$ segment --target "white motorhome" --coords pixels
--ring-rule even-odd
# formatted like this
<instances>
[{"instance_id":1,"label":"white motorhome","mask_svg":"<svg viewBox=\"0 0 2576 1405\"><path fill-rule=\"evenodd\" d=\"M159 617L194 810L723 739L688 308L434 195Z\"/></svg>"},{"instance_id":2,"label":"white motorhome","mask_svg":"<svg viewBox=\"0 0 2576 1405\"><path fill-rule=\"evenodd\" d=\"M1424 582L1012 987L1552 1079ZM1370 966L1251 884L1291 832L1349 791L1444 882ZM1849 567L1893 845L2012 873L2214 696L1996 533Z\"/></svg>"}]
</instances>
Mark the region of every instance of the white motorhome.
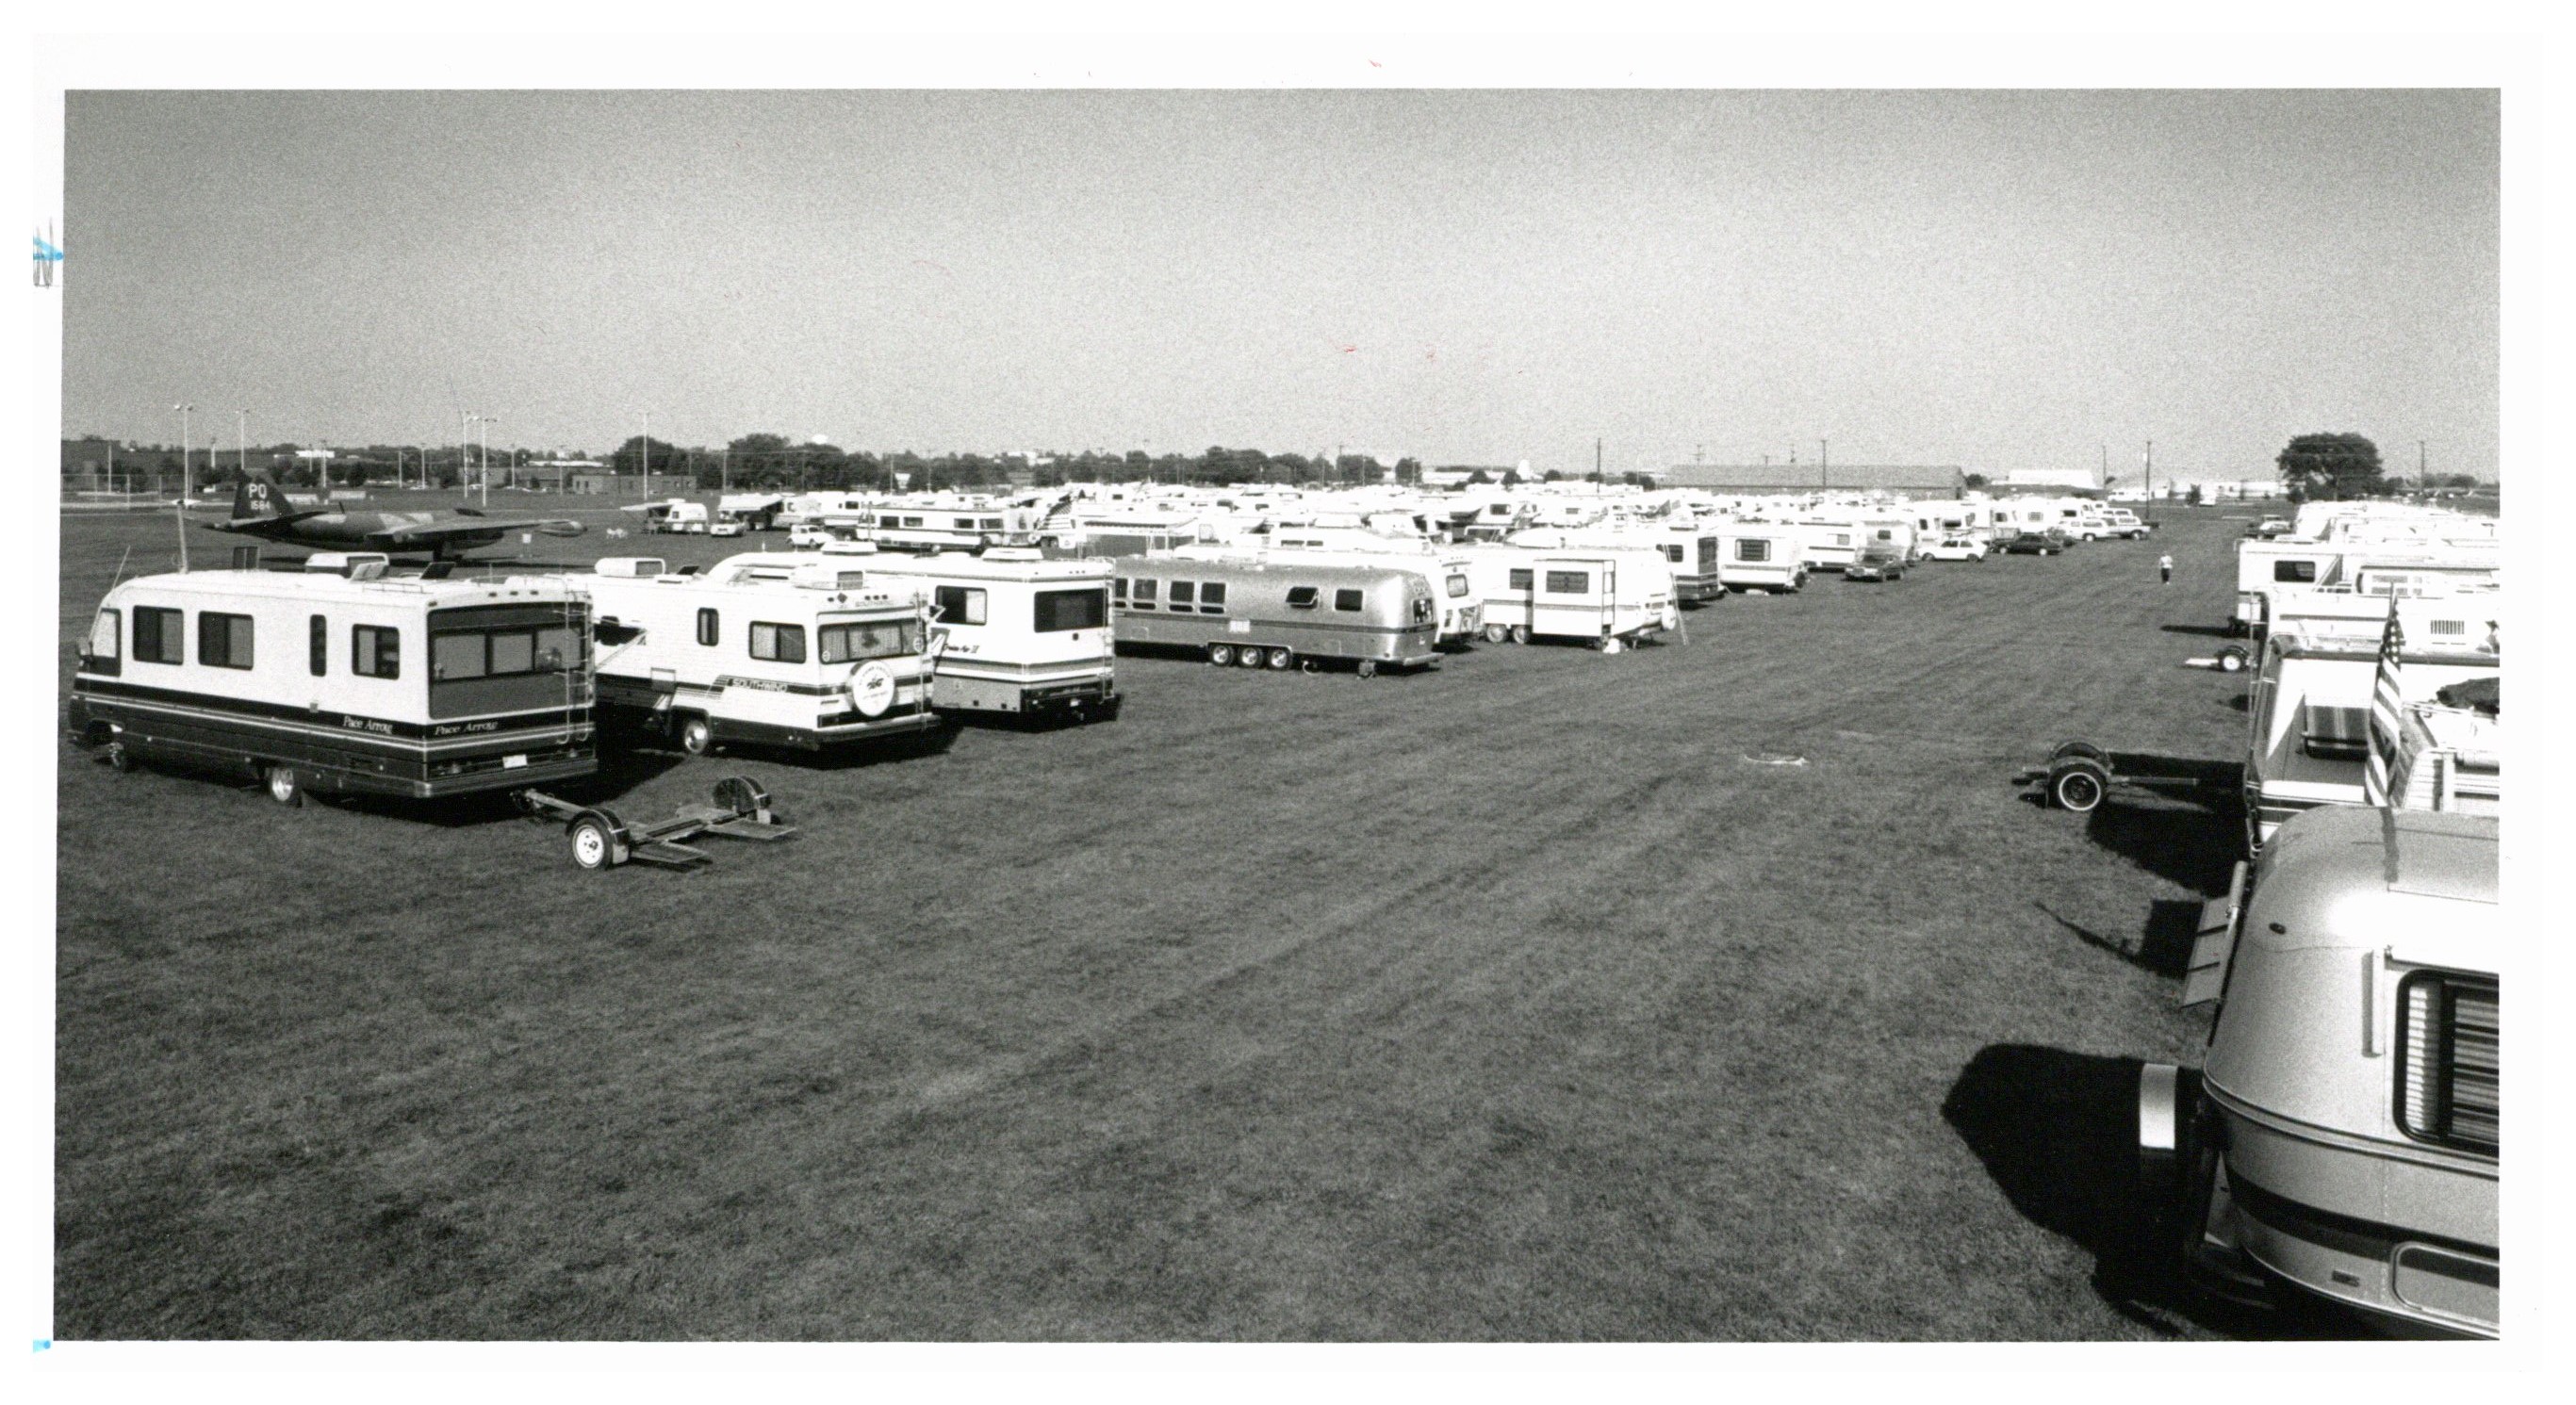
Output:
<instances>
[{"instance_id":1,"label":"white motorhome","mask_svg":"<svg viewBox=\"0 0 2576 1405\"><path fill-rule=\"evenodd\" d=\"M658 558L604 558L589 576L574 577L594 603L600 707L610 721L668 736L693 755L729 741L812 749L922 734L936 728L924 607L914 582L873 586L857 564L828 558L754 554L731 558L709 573L673 572Z\"/></svg>"},{"instance_id":2,"label":"white motorhome","mask_svg":"<svg viewBox=\"0 0 2576 1405\"><path fill-rule=\"evenodd\" d=\"M1801 533L1801 562L1809 571L1842 572L1856 559L1867 536L1857 521L1846 517L1810 516L1797 523Z\"/></svg>"},{"instance_id":3,"label":"white motorhome","mask_svg":"<svg viewBox=\"0 0 2576 1405\"><path fill-rule=\"evenodd\" d=\"M1034 547L995 547L978 554L950 551L924 555L831 553L827 559L863 567L869 584L910 582L929 604L937 656L934 703L941 710L1081 720L1116 717L1122 702L1114 683L1114 641L1108 612L1113 565L1103 559L1043 559Z\"/></svg>"},{"instance_id":4,"label":"white motorhome","mask_svg":"<svg viewBox=\"0 0 2576 1405\"><path fill-rule=\"evenodd\" d=\"M1679 627L1679 609L1673 597L1669 561L1657 550L1560 549L1492 545L1469 547L1470 580L1483 606L1485 639L1525 643L1534 638L1578 639L1607 654Z\"/></svg>"},{"instance_id":5,"label":"white motorhome","mask_svg":"<svg viewBox=\"0 0 2576 1405\"><path fill-rule=\"evenodd\" d=\"M2500 593L2465 593L2437 599L2395 599L2382 640L2369 722L2370 748L2364 779L2365 804L2492 814L2499 813L2501 769L2500 680Z\"/></svg>"},{"instance_id":6,"label":"white motorhome","mask_svg":"<svg viewBox=\"0 0 2576 1405\"><path fill-rule=\"evenodd\" d=\"M2498 578L2502 562L2494 543L2470 543L2428 547L2419 543L2345 543L2289 538L2239 540L2237 544L2238 605L2230 627L2239 634L2259 634L2268 627L2280 596L2334 588L2379 597L2440 594L2492 585Z\"/></svg>"},{"instance_id":7,"label":"white motorhome","mask_svg":"<svg viewBox=\"0 0 2576 1405\"><path fill-rule=\"evenodd\" d=\"M2498 819L2484 816L2354 808L2310 811L2291 818L2252 866L2240 865L2230 894L2206 907L2185 975L2184 1006L2217 1005L2202 1067L2145 1064L2138 1079L2138 1168L2164 1240L2195 1284L2240 1302L2310 1294L2403 1334L2495 1336L2499 1325L2500 980L2518 935L2498 909Z\"/></svg>"},{"instance_id":8,"label":"white motorhome","mask_svg":"<svg viewBox=\"0 0 2576 1405\"><path fill-rule=\"evenodd\" d=\"M104 750L120 769L138 760L211 768L260 781L280 803L297 803L305 790L430 799L586 776L596 771L587 603L568 583L554 577L446 578L435 572L390 577L380 558L350 564L349 575L233 569L145 576L118 584L100 605L74 675L67 722L75 743Z\"/></svg>"},{"instance_id":9,"label":"white motorhome","mask_svg":"<svg viewBox=\"0 0 2576 1405\"><path fill-rule=\"evenodd\" d=\"M1535 528L1513 533L1505 539L1510 544L1555 549L1653 550L1665 558L1672 578L1673 598L1681 604L1698 604L1724 595L1718 526L1687 522L1652 524L1639 522L1608 524L1576 528Z\"/></svg>"}]
</instances>

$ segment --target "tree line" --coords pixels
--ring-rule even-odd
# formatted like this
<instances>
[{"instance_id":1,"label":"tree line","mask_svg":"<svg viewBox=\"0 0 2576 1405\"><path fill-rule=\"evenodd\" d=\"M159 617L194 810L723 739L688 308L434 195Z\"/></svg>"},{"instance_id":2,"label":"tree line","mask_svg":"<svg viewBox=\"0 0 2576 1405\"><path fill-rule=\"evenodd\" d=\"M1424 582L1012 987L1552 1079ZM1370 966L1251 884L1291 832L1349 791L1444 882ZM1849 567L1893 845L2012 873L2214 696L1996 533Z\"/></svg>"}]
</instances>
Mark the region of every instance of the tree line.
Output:
<instances>
[{"instance_id":1,"label":"tree line","mask_svg":"<svg viewBox=\"0 0 2576 1405\"><path fill-rule=\"evenodd\" d=\"M1032 459L1016 455L849 452L829 444L795 443L780 434L754 433L733 440L720 450L682 448L657 438L629 437L607 461L624 476L648 467L653 474L687 476L701 487L789 491L894 490L900 482L913 490L993 487L1013 483L1018 472L1040 487L1083 482L1147 481L1204 485L1240 483L1353 484L1381 482L1386 472L1374 457L1347 454L1312 456L1213 446L1198 454L1103 453L1097 451L1042 453ZM1418 459L1404 458L1393 469L1397 482L1420 482L1422 467Z\"/></svg>"}]
</instances>

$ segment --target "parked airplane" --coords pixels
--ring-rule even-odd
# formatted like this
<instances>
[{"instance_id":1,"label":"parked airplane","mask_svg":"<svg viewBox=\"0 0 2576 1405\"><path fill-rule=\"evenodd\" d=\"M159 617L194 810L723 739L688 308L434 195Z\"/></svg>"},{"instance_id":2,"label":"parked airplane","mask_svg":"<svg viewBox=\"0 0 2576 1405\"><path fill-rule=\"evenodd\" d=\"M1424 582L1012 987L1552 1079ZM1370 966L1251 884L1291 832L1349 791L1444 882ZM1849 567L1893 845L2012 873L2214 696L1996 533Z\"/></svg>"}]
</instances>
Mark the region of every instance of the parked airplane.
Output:
<instances>
[{"instance_id":1,"label":"parked airplane","mask_svg":"<svg viewBox=\"0 0 2576 1405\"><path fill-rule=\"evenodd\" d=\"M513 532L534 532L554 537L580 536L587 529L574 520L489 517L474 509L405 512L349 511L334 507L295 508L265 475L255 478L236 470L232 512L227 522L199 524L217 530L286 544L336 550L365 550L396 554L428 554L434 561L500 542Z\"/></svg>"}]
</instances>

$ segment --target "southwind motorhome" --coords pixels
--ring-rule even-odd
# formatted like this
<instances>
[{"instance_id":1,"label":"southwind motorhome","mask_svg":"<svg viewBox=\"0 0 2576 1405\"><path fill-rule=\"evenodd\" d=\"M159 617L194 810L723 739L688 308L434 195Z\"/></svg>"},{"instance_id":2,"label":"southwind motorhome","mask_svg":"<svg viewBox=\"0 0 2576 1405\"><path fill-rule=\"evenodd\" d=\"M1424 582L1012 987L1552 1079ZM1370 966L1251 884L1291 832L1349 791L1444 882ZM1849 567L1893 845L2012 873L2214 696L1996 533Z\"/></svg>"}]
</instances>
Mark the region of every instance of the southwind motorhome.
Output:
<instances>
[{"instance_id":1,"label":"southwind motorhome","mask_svg":"<svg viewBox=\"0 0 2576 1405\"><path fill-rule=\"evenodd\" d=\"M830 557L736 556L706 575L672 573L656 558L605 558L590 576L572 577L590 595L597 617L599 699L606 720L669 736L694 755L730 740L811 749L921 734L941 725L931 709L933 659L926 650L925 616L914 582L872 586L859 566Z\"/></svg>"},{"instance_id":2,"label":"southwind motorhome","mask_svg":"<svg viewBox=\"0 0 2576 1405\"><path fill-rule=\"evenodd\" d=\"M1469 547L1470 579L1482 602L1487 641L1526 643L1535 638L1580 640L1605 653L1615 654L1632 644L1679 627L1679 611L1672 594L1669 563L1658 550L1546 549L1505 545Z\"/></svg>"},{"instance_id":3,"label":"southwind motorhome","mask_svg":"<svg viewBox=\"0 0 2576 1405\"><path fill-rule=\"evenodd\" d=\"M1034 548L999 547L977 554L942 552L926 555L827 552L825 559L863 569L869 585L909 583L927 601L936 649L934 704L943 711L1086 719L1115 717L1122 701L1114 684L1114 642L1108 613L1112 563L1097 559L1042 559Z\"/></svg>"},{"instance_id":4,"label":"southwind motorhome","mask_svg":"<svg viewBox=\"0 0 2576 1405\"><path fill-rule=\"evenodd\" d=\"M586 603L560 578L455 579L384 576L381 560L352 567L352 575L235 570L145 576L117 585L97 610L73 680L67 721L75 743L104 750L120 768L142 759L211 768L260 781L280 803L296 803L305 790L431 799L587 776L596 771Z\"/></svg>"},{"instance_id":5,"label":"southwind motorhome","mask_svg":"<svg viewBox=\"0 0 2576 1405\"><path fill-rule=\"evenodd\" d=\"M2237 1301L2310 1294L2403 1333L2496 1336L2499 1325L2500 980L2516 935L2499 912L2496 818L2361 808L2308 811L2291 819L2250 869L2240 864L2232 893L2205 908L2185 977L2184 1006L2218 1005L2201 1069L2147 1063L2139 1076L2137 1124L2141 1181L2162 1237L2194 1283Z\"/></svg>"},{"instance_id":6,"label":"southwind motorhome","mask_svg":"<svg viewBox=\"0 0 2576 1405\"><path fill-rule=\"evenodd\" d=\"M1118 644L1167 646L1192 650L1213 664L1285 670L1303 664L1349 661L1364 678L1386 667L1433 667L1439 665L1437 605L1427 578L1419 572L1380 567L1182 559L1166 556L1128 556L1116 558L1111 600Z\"/></svg>"}]
</instances>

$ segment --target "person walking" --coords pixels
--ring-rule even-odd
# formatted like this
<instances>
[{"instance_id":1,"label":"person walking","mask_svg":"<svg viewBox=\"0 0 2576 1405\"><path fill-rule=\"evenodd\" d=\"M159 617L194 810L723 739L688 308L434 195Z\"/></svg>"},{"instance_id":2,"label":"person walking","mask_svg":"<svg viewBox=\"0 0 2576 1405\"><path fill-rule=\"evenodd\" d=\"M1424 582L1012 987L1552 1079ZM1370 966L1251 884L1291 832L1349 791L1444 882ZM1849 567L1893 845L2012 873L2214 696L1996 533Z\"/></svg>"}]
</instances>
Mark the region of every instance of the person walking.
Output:
<instances>
[{"instance_id":1,"label":"person walking","mask_svg":"<svg viewBox=\"0 0 2576 1405\"><path fill-rule=\"evenodd\" d=\"M2174 564L2173 559L2168 553L2160 556L2158 564L2162 583L2169 584L2173 576Z\"/></svg>"}]
</instances>

